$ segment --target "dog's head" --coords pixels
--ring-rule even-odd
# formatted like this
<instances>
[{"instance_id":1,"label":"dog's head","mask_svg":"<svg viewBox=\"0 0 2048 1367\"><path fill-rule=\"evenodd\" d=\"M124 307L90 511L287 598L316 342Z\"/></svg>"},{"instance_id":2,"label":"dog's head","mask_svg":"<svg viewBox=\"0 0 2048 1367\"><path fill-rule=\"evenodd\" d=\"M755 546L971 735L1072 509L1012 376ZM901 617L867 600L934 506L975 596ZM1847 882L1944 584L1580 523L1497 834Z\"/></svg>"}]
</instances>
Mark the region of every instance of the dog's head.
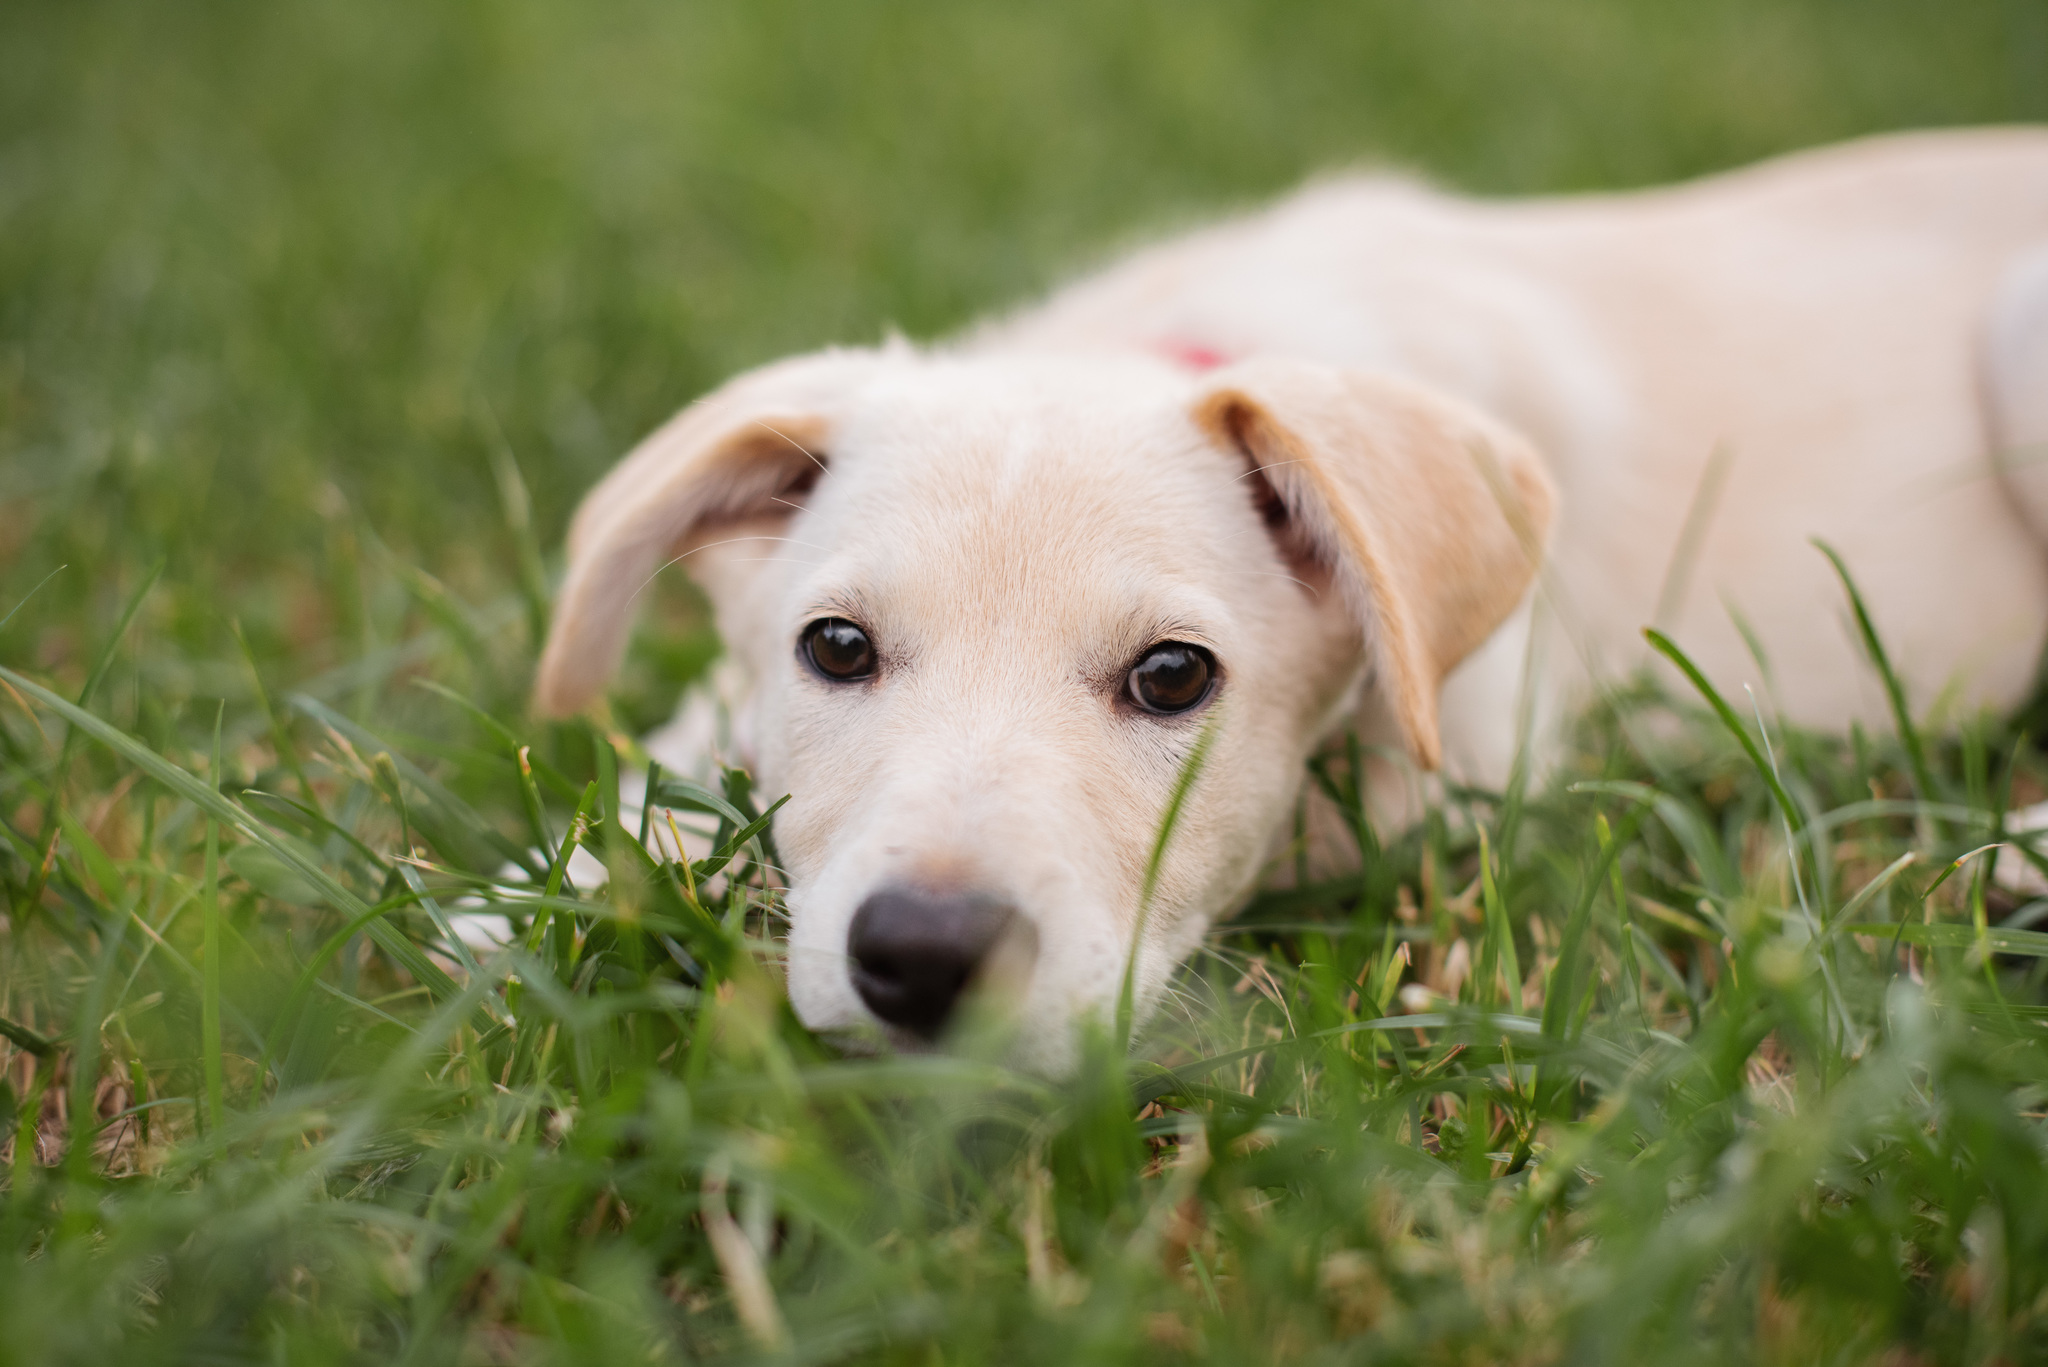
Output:
<instances>
[{"instance_id":1,"label":"dog's head","mask_svg":"<svg viewBox=\"0 0 2048 1367\"><path fill-rule=\"evenodd\" d=\"M812 1028L915 1044L936 1039L973 983L1014 1023L1017 1060L1054 1071L1069 1059L1079 1018L1113 1011L1129 961L1142 1011L1213 919L1243 899L1289 825L1305 760L1366 688L1383 703L1417 762L1435 767L1439 682L1517 606L1534 573L1553 498L1539 461L1524 442L1473 412L1408 384L1302 362L1258 359L1195 376L1148 358L957 357L892 350L827 352L754 371L689 408L622 462L581 507L536 697L543 712L574 712L602 690L624 647L633 597L658 567L678 556L710 594L726 644L748 675L762 784L793 794L776 827L790 885L789 994ZM1165 808L1203 735L1209 747L1143 898Z\"/></svg>"}]
</instances>

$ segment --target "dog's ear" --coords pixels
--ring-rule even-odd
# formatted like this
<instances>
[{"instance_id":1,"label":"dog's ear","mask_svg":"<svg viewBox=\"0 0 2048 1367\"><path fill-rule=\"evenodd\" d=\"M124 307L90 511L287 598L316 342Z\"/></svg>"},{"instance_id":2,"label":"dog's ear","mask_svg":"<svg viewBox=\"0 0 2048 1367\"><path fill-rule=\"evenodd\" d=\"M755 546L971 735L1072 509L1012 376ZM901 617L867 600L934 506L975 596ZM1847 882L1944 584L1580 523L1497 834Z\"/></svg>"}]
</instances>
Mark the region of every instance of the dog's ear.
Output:
<instances>
[{"instance_id":1,"label":"dog's ear","mask_svg":"<svg viewBox=\"0 0 2048 1367\"><path fill-rule=\"evenodd\" d=\"M1491 634L1520 603L1536 574L1554 511L1555 490L1536 450L1520 436L1462 404L1400 380L1303 362L1255 359L1210 376L1194 413L1211 437L1240 450L1253 467L1268 519L1288 552L1311 559L1362 618L1370 658L1414 759L1431 770L1441 762L1437 696L1444 677Z\"/></svg>"},{"instance_id":2,"label":"dog's ear","mask_svg":"<svg viewBox=\"0 0 2048 1367\"><path fill-rule=\"evenodd\" d=\"M792 511L826 467L835 420L861 385L890 358L887 352L835 350L785 361L742 376L693 404L647 438L588 495L571 522L568 565L535 683L534 706L544 716L567 716L594 700L615 672L627 640L634 598L666 561L716 540L721 526Z\"/></svg>"}]
</instances>

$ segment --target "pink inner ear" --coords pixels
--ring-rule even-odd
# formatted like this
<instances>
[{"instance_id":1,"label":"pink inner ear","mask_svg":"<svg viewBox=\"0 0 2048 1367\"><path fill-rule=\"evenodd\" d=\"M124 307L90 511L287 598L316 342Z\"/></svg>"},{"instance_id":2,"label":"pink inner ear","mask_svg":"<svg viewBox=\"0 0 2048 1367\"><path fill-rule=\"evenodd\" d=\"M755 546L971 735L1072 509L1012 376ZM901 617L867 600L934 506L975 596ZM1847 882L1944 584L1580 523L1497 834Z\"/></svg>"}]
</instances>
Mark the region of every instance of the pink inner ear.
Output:
<instances>
[{"instance_id":1,"label":"pink inner ear","mask_svg":"<svg viewBox=\"0 0 2048 1367\"><path fill-rule=\"evenodd\" d=\"M1151 349L1163 357L1188 369L1198 372L1212 370L1231 363L1232 358L1220 350L1197 342L1175 339L1165 339L1153 343Z\"/></svg>"}]
</instances>

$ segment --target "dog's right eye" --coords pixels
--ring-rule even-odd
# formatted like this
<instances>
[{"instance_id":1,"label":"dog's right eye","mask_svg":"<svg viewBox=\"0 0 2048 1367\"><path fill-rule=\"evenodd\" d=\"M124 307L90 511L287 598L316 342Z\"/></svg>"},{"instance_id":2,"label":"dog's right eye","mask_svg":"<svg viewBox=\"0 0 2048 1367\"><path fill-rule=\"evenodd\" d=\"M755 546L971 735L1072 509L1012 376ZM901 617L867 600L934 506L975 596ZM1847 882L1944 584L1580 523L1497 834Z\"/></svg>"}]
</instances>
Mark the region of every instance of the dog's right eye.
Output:
<instances>
[{"instance_id":1,"label":"dog's right eye","mask_svg":"<svg viewBox=\"0 0 2048 1367\"><path fill-rule=\"evenodd\" d=\"M1215 659L1208 650L1188 643L1169 641L1150 648L1130 670L1126 686L1128 694L1144 711L1157 715L1173 715L1191 710L1210 696L1216 674Z\"/></svg>"},{"instance_id":2,"label":"dog's right eye","mask_svg":"<svg viewBox=\"0 0 2048 1367\"><path fill-rule=\"evenodd\" d=\"M843 618L821 618L805 627L801 640L801 654L820 676L835 682L852 682L870 677L874 672L875 652L867 633L857 624Z\"/></svg>"}]
</instances>

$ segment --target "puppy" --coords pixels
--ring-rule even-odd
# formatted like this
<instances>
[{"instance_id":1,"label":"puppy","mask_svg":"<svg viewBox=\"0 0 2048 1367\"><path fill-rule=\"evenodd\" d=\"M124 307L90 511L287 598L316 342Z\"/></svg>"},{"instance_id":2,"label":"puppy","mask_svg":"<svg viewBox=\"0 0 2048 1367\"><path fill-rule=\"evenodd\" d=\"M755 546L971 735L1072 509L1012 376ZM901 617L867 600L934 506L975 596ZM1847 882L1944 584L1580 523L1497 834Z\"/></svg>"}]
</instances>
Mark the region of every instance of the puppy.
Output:
<instances>
[{"instance_id":1,"label":"puppy","mask_svg":"<svg viewBox=\"0 0 2048 1367\"><path fill-rule=\"evenodd\" d=\"M1640 628L1656 620L1728 691L1756 682L1798 723L1883 722L1883 696L1842 620L1840 588L1810 537L1842 552L1917 700L2011 705L2029 685L2048 611L2048 131L2011 129L1876 138L1659 191L1492 203L1385 177L1321 183L1264 212L1149 249L950 345L827 350L742 375L650 436L582 504L535 696L541 712L566 715L598 697L621 655L637 591L674 561L706 588L730 653L736 727L766 790L794 794L776 826L789 884L788 990L799 1016L818 1031L918 1048L938 1039L977 980L1001 979L1017 1063L1056 1072L1071 1060L1079 1020L1112 1012L1129 962L1142 1012L1211 923L1243 903L1290 832L1307 759L1347 726L1427 772L1498 786L1525 744L1540 757L1599 681L1643 664ZM1379 819L1403 821L1427 793L1386 764L1371 785ZM1198 745L1206 751L1146 894L1161 818Z\"/></svg>"}]
</instances>

